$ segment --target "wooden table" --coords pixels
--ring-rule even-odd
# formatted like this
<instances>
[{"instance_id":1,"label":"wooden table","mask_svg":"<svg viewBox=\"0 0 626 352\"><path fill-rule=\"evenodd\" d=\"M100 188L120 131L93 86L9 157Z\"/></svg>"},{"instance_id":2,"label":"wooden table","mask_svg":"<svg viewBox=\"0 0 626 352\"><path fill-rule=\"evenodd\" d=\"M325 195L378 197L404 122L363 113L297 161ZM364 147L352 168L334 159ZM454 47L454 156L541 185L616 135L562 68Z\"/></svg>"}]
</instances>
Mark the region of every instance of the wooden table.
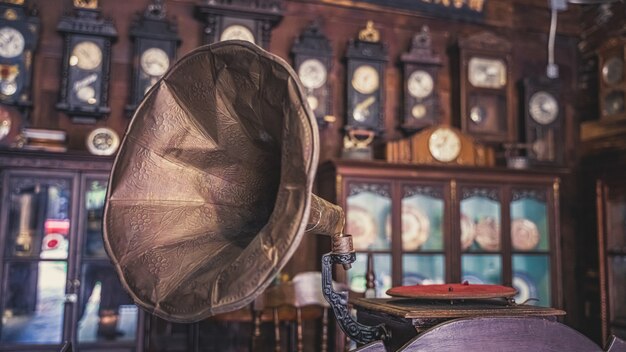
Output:
<instances>
[{"instance_id":1,"label":"wooden table","mask_svg":"<svg viewBox=\"0 0 626 352\"><path fill-rule=\"evenodd\" d=\"M376 325L384 323L393 336L387 347L391 350L396 350L421 332L445 321L461 318L489 316L524 317L531 316L554 320L559 316L566 315L564 311L558 309L525 305L510 305L506 301L498 299L472 300L458 301L424 300L389 298L357 298L350 301L357 311L357 320L361 323L368 325Z\"/></svg>"}]
</instances>

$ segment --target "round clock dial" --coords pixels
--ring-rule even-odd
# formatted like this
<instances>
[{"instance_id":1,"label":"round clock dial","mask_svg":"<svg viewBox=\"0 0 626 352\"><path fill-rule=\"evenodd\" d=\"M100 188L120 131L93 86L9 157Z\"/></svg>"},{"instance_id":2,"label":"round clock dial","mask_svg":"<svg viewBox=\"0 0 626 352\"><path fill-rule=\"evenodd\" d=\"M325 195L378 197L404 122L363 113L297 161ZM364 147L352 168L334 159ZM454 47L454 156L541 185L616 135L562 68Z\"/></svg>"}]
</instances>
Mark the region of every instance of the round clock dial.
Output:
<instances>
[{"instance_id":1,"label":"round clock dial","mask_svg":"<svg viewBox=\"0 0 626 352\"><path fill-rule=\"evenodd\" d=\"M6 96L10 96L16 93L17 91L17 83L14 81L6 81L2 80L4 81L0 81L0 93L1 93Z\"/></svg>"},{"instance_id":2,"label":"round clock dial","mask_svg":"<svg viewBox=\"0 0 626 352\"><path fill-rule=\"evenodd\" d=\"M468 78L471 84L476 87L484 88L499 89L505 86L506 82L506 65L502 60L473 57L469 60L468 69Z\"/></svg>"},{"instance_id":3,"label":"round clock dial","mask_svg":"<svg viewBox=\"0 0 626 352\"><path fill-rule=\"evenodd\" d=\"M618 57L612 57L605 62L602 68L602 76L605 83L612 85L618 83L623 80L624 70L624 62Z\"/></svg>"},{"instance_id":4,"label":"round clock dial","mask_svg":"<svg viewBox=\"0 0 626 352\"><path fill-rule=\"evenodd\" d=\"M250 42L255 44L255 39L254 35L250 29L242 25L234 24L236 25L231 25L224 29L220 37L220 41L233 40L241 40Z\"/></svg>"},{"instance_id":5,"label":"round clock dial","mask_svg":"<svg viewBox=\"0 0 626 352\"><path fill-rule=\"evenodd\" d=\"M114 154L119 146L120 141L118 136L116 132L109 128L104 127L95 129L89 134L86 141L87 147L90 152L95 155L110 155Z\"/></svg>"},{"instance_id":6,"label":"round clock dial","mask_svg":"<svg viewBox=\"0 0 626 352\"><path fill-rule=\"evenodd\" d=\"M417 70L412 73L409 77L407 83L407 87L410 95L414 97L419 99L427 97L433 92L434 86L434 82L432 76L428 72L421 70Z\"/></svg>"},{"instance_id":7,"label":"round clock dial","mask_svg":"<svg viewBox=\"0 0 626 352\"><path fill-rule=\"evenodd\" d=\"M90 41L84 41L77 44L72 51L72 53L69 62L71 66L76 66L81 69L86 70L92 70L100 66L102 59L102 51L99 46L95 43Z\"/></svg>"},{"instance_id":8,"label":"round clock dial","mask_svg":"<svg viewBox=\"0 0 626 352\"><path fill-rule=\"evenodd\" d=\"M354 71L352 79L352 85L354 89L358 92L362 94L370 94L377 90L379 86L379 77L378 72L373 66L367 65L360 66Z\"/></svg>"},{"instance_id":9,"label":"round clock dial","mask_svg":"<svg viewBox=\"0 0 626 352\"><path fill-rule=\"evenodd\" d=\"M461 142L459 136L454 131L449 128L443 127L445 128L440 128L434 131L431 135L428 142L428 147L431 154L435 159L441 162L449 162L454 160L459 156L461 149Z\"/></svg>"},{"instance_id":10,"label":"round clock dial","mask_svg":"<svg viewBox=\"0 0 626 352\"><path fill-rule=\"evenodd\" d=\"M17 30L11 27L4 27L0 29L0 57L9 58L17 57L19 55L24 51L25 41L23 35Z\"/></svg>"},{"instance_id":11,"label":"round clock dial","mask_svg":"<svg viewBox=\"0 0 626 352\"><path fill-rule=\"evenodd\" d=\"M319 88L323 86L327 79L327 69L320 60L316 59L306 59L300 66L298 70L298 75L304 87L311 89L315 89Z\"/></svg>"},{"instance_id":12,"label":"round clock dial","mask_svg":"<svg viewBox=\"0 0 626 352\"><path fill-rule=\"evenodd\" d=\"M612 115L620 113L624 111L624 96L623 92L618 91L614 91L605 96L604 101L604 109L606 115Z\"/></svg>"},{"instance_id":13,"label":"round clock dial","mask_svg":"<svg viewBox=\"0 0 626 352\"><path fill-rule=\"evenodd\" d=\"M540 91L533 94L529 100L529 112L531 116L537 123L545 125L552 123L556 119L558 115L559 109L558 103L555 97L549 93L542 91Z\"/></svg>"},{"instance_id":14,"label":"round clock dial","mask_svg":"<svg viewBox=\"0 0 626 352\"><path fill-rule=\"evenodd\" d=\"M169 67L170 63L170 59L165 51L159 48L150 48L142 53L140 60L140 64L143 71L147 74L151 76L162 76L166 72Z\"/></svg>"}]
</instances>

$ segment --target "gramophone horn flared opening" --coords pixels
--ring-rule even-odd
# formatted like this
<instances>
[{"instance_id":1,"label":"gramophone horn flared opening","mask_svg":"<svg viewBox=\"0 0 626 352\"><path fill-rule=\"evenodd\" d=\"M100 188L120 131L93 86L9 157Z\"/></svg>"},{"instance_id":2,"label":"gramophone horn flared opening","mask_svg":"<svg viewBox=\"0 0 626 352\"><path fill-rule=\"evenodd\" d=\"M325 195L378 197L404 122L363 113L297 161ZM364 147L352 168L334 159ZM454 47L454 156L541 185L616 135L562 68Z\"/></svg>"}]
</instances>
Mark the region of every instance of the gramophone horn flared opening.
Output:
<instances>
[{"instance_id":1,"label":"gramophone horn flared opening","mask_svg":"<svg viewBox=\"0 0 626 352\"><path fill-rule=\"evenodd\" d=\"M106 248L125 288L140 306L168 320L182 322L198 321L212 315L238 309L248 304L270 284L273 277L286 263L299 244L308 219L312 185L318 158L318 136L314 117L307 104L294 72L283 60L247 42L233 41L202 47L183 57L147 95L136 111L123 140L110 177L104 219L104 236Z\"/></svg>"}]
</instances>

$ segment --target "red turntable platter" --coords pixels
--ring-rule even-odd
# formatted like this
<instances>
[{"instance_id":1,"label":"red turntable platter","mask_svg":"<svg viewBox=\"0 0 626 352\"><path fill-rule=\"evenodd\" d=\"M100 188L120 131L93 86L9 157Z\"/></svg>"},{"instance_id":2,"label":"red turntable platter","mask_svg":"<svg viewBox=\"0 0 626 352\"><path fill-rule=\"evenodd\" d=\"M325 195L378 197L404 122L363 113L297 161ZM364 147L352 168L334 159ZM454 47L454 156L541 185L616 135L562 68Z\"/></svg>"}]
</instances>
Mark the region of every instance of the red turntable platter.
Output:
<instances>
[{"instance_id":1,"label":"red turntable platter","mask_svg":"<svg viewBox=\"0 0 626 352\"><path fill-rule=\"evenodd\" d=\"M473 284L464 283L460 284L448 284L418 285L394 287L386 291L388 296L408 298L431 299L443 299L447 300L464 299L481 299L494 298L511 297L515 296L516 292L514 288L505 286L485 284Z\"/></svg>"}]
</instances>

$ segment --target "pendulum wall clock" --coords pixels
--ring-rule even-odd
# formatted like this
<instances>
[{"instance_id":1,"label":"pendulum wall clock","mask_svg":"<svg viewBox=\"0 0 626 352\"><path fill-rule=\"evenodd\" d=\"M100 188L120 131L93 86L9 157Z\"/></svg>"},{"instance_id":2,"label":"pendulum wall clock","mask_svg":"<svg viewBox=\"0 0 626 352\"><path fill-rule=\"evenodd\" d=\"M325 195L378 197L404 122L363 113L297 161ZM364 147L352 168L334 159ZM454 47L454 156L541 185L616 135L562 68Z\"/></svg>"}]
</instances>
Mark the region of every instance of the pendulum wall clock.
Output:
<instances>
[{"instance_id":1,"label":"pendulum wall clock","mask_svg":"<svg viewBox=\"0 0 626 352\"><path fill-rule=\"evenodd\" d=\"M453 110L459 115L461 129L481 141L498 143L516 141L517 131L513 110L511 106L513 92L511 62L511 44L506 40L488 32L483 32L468 37L459 39L458 44L459 85L455 90L460 98L454 100L461 105Z\"/></svg>"},{"instance_id":2,"label":"pendulum wall clock","mask_svg":"<svg viewBox=\"0 0 626 352\"><path fill-rule=\"evenodd\" d=\"M167 20L163 0L153 0L143 14L134 23L130 31L130 35L134 43L133 60L132 87L129 104L125 107L127 114L131 115L146 93L165 73L175 60L177 49L181 42L175 24Z\"/></svg>"},{"instance_id":3,"label":"pendulum wall clock","mask_svg":"<svg viewBox=\"0 0 626 352\"><path fill-rule=\"evenodd\" d=\"M296 41L292 49L292 53L294 60L294 67L305 91L307 101L316 118L319 127L323 127L328 123L334 121L334 116L332 116L332 96L329 77L331 68L332 56L332 49L329 41L319 29L318 25L314 23L305 30Z\"/></svg>"},{"instance_id":4,"label":"pendulum wall clock","mask_svg":"<svg viewBox=\"0 0 626 352\"><path fill-rule=\"evenodd\" d=\"M437 55L433 54L431 43L432 43L430 32L428 27L424 26L420 32L414 36L411 45L410 51L401 56L403 71L403 122L401 126L405 131L411 132L431 125L440 123L439 106L439 100L437 83L438 72L442 64L441 58Z\"/></svg>"},{"instance_id":5,"label":"pendulum wall clock","mask_svg":"<svg viewBox=\"0 0 626 352\"><path fill-rule=\"evenodd\" d=\"M15 106L25 114L26 110L32 106L31 81L33 65L33 55L36 49L40 24L39 19L26 8L23 0L15 0L7 2L0 2L0 103Z\"/></svg>"},{"instance_id":6,"label":"pendulum wall clock","mask_svg":"<svg viewBox=\"0 0 626 352\"><path fill-rule=\"evenodd\" d=\"M559 86L558 80L542 77L526 78L523 82L524 100L524 137L527 147L527 157L532 165L556 166L564 163L564 119L560 103Z\"/></svg>"},{"instance_id":7,"label":"pendulum wall clock","mask_svg":"<svg viewBox=\"0 0 626 352\"><path fill-rule=\"evenodd\" d=\"M62 65L62 78L59 101L56 106L72 118L72 122L83 123L93 123L97 120L105 117L110 111L108 104L108 91L110 75L111 46L113 41L117 38L117 32L113 24L109 19L102 19L97 0L74 0L74 14L70 16L64 16L56 28L64 37L64 51Z\"/></svg>"},{"instance_id":8,"label":"pendulum wall clock","mask_svg":"<svg viewBox=\"0 0 626 352\"><path fill-rule=\"evenodd\" d=\"M196 17L204 22L204 32L203 43L207 44L227 40L244 40L254 43L263 48L268 49L271 37L271 30L283 18L283 0L259 0L255 1L243 0L203 0L196 8Z\"/></svg>"},{"instance_id":9,"label":"pendulum wall clock","mask_svg":"<svg viewBox=\"0 0 626 352\"><path fill-rule=\"evenodd\" d=\"M378 134L382 132L384 127L384 75L387 58L386 48L380 41L380 36L373 23L368 21L366 28L360 31L358 40L350 40L346 53L347 69L347 103L346 130L366 130Z\"/></svg>"},{"instance_id":10,"label":"pendulum wall clock","mask_svg":"<svg viewBox=\"0 0 626 352\"><path fill-rule=\"evenodd\" d=\"M612 36L597 50L599 61L599 103L601 120L610 121L626 120L626 37L626 29L622 32Z\"/></svg>"}]
</instances>

